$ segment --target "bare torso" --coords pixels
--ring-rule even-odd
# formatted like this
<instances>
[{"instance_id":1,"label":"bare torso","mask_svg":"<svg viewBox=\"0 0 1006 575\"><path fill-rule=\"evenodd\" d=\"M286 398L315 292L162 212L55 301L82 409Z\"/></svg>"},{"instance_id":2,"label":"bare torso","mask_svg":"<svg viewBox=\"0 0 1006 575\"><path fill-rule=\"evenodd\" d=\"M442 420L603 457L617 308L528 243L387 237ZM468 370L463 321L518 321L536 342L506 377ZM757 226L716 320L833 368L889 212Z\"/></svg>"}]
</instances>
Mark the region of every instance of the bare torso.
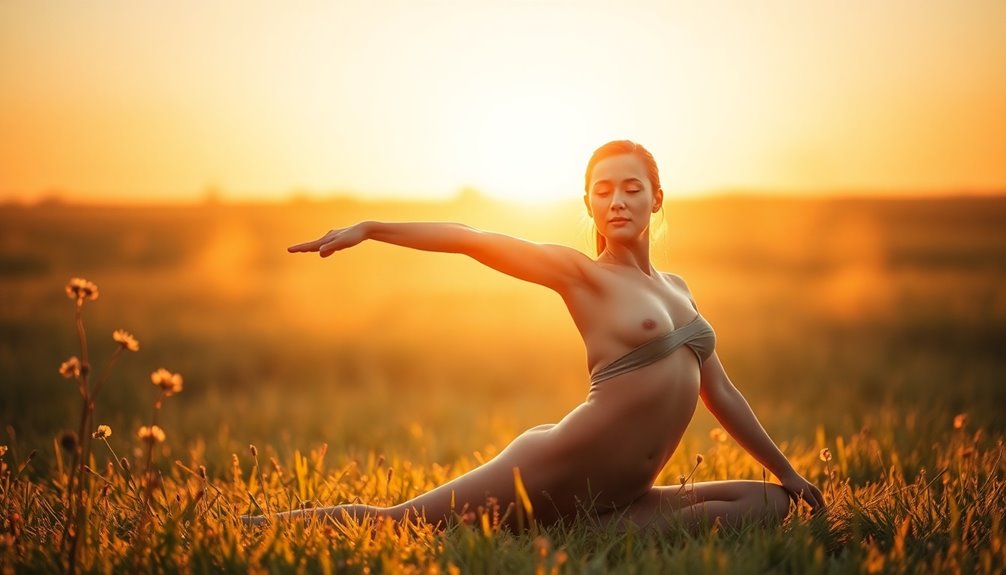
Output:
<instances>
[{"instance_id":1,"label":"bare torso","mask_svg":"<svg viewBox=\"0 0 1006 575\"><path fill-rule=\"evenodd\" d=\"M553 499L548 504L558 516L575 511L576 501L592 500L600 511L627 504L646 492L675 450L695 410L699 394L700 380L699 365L694 353L683 345L669 356L647 366L607 380L592 388L586 400L554 426L539 426L520 435L500 456L507 460L508 450L516 463L534 467L529 492L541 489L549 492ZM685 289L672 278L655 271L651 277L636 268L619 267L595 262L587 267L587 280L563 297L586 346L589 372L607 365L636 346L665 334L695 318L696 312ZM541 461L520 461L525 455Z\"/></svg>"}]
</instances>

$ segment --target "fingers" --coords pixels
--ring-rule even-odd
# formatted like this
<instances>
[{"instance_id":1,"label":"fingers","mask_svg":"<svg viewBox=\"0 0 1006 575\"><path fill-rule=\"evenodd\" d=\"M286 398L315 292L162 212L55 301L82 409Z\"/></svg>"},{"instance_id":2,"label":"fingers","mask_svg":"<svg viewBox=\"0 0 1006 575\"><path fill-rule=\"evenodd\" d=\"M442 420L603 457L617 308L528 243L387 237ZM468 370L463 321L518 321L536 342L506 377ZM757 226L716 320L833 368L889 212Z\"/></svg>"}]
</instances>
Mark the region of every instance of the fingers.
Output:
<instances>
[{"instance_id":1,"label":"fingers","mask_svg":"<svg viewBox=\"0 0 1006 575\"><path fill-rule=\"evenodd\" d=\"M826 502L820 490L816 486L812 486L812 493L817 501L819 507L817 508L822 509L826 507Z\"/></svg>"},{"instance_id":2,"label":"fingers","mask_svg":"<svg viewBox=\"0 0 1006 575\"><path fill-rule=\"evenodd\" d=\"M800 490L799 495L811 508L813 512L820 511L826 507L826 503L823 496L817 487L808 483L806 488Z\"/></svg>"},{"instance_id":3,"label":"fingers","mask_svg":"<svg viewBox=\"0 0 1006 575\"><path fill-rule=\"evenodd\" d=\"M316 240L294 245L287 248L289 253L304 252L318 252L326 243L330 243L338 230L332 230Z\"/></svg>"},{"instance_id":4,"label":"fingers","mask_svg":"<svg viewBox=\"0 0 1006 575\"><path fill-rule=\"evenodd\" d=\"M826 503L823 496L818 488L810 483L807 483L799 489L791 489L787 490L791 499L795 504L799 505L800 501L804 501L810 506L812 511L816 512L826 507Z\"/></svg>"},{"instance_id":5,"label":"fingers","mask_svg":"<svg viewBox=\"0 0 1006 575\"><path fill-rule=\"evenodd\" d=\"M294 245L287 248L289 253L304 252L309 252L317 251L325 239L323 238L317 240Z\"/></svg>"}]
</instances>

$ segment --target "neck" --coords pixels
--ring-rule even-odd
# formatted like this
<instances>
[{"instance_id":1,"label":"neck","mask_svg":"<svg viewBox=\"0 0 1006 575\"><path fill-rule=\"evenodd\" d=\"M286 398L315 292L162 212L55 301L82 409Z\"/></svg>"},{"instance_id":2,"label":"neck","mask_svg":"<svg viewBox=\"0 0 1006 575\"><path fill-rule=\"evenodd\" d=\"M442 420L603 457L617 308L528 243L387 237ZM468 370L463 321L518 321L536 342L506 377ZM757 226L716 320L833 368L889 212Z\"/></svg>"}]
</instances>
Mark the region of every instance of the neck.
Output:
<instances>
[{"instance_id":1,"label":"neck","mask_svg":"<svg viewBox=\"0 0 1006 575\"><path fill-rule=\"evenodd\" d=\"M604 250L598 257L596 261L634 268L649 276L654 276L656 272L650 263L649 254L649 240L645 236L630 244L620 244L609 241Z\"/></svg>"}]
</instances>

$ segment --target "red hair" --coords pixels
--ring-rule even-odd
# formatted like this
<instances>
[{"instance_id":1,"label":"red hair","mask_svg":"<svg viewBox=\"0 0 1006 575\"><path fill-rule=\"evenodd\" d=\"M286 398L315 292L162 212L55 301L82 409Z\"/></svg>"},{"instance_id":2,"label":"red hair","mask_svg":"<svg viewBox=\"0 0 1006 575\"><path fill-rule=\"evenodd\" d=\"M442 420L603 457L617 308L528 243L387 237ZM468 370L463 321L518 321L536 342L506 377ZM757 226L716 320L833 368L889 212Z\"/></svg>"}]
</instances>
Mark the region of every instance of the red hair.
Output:
<instances>
[{"instance_id":1,"label":"red hair","mask_svg":"<svg viewBox=\"0 0 1006 575\"><path fill-rule=\"evenodd\" d=\"M654 194L661 189L658 168L652 154L642 145L629 140L614 140L603 145L594 151L587 165L585 176L585 193L589 194L589 190L591 174L597 163L610 157L623 154L635 154L643 163ZM600 255L606 247L606 240L599 231L595 231L597 254Z\"/></svg>"}]
</instances>

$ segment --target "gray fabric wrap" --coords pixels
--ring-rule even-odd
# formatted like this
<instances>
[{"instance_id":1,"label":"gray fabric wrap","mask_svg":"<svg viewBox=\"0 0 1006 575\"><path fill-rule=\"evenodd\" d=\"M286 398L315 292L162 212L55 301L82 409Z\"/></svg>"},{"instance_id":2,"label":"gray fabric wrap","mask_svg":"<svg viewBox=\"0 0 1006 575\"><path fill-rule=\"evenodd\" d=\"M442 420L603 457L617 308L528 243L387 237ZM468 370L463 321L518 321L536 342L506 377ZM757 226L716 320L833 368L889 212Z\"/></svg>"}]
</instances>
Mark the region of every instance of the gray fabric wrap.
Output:
<instances>
[{"instance_id":1,"label":"gray fabric wrap","mask_svg":"<svg viewBox=\"0 0 1006 575\"><path fill-rule=\"evenodd\" d=\"M686 345L694 351L700 364L712 354L715 344L715 333L710 324L699 314L690 322L664 335L643 343L607 365L591 374L591 386L603 381L632 371L653 363L669 355L682 345Z\"/></svg>"}]
</instances>

